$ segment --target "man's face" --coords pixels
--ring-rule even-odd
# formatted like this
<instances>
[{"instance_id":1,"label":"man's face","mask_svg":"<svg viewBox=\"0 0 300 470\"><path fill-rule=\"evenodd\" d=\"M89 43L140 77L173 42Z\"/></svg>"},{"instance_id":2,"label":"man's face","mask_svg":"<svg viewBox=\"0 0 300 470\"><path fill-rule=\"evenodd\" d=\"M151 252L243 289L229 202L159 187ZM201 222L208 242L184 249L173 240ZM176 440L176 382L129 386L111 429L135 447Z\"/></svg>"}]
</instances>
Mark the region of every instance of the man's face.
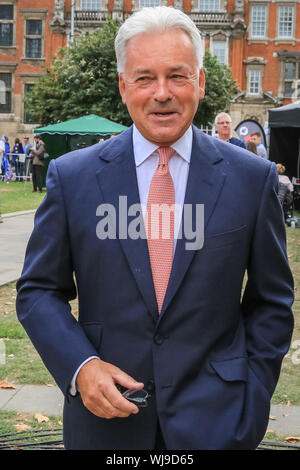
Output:
<instances>
[{"instance_id":1,"label":"man's face","mask_svg":"<svg viewBox=\"0 0 300 470\"><path fill-rule=\"evenodd\" d=\"M259 144L261 139L256 135L252 135L254 136L251 136L250 140L257 145Z\"/></svg>"},{"instance_id":2,"label":"man's face","mask_svg":"<svg viewBox=\"0 0 300 470\"><path fill-rule=\"evenodd\" d=\"M169 146L180 138L186 131L192 122L198 106L199 100L204 97L205 78L203 72L198 70L197 62L192 42L186 33L180 30L172 30L164 33L138 34L129 40L126 47L127 57L124 74L119 75L119 87L123 102L127 106L129 113L137 128L146 139L160 146Z\"/></svg>"},{"instance_id":3,"label":"man's face","mask_svg":"<svg viewBox=\"0 0 300 470\"><path fill-rule=\"evenodd\" d=\"M227 140L230 138L231 134L231 120L228 116L224 115L220 117L219 118L217 124L216 123L215 127L218 133L219 138L223 140Z\"/></svg>"}]
</instances>

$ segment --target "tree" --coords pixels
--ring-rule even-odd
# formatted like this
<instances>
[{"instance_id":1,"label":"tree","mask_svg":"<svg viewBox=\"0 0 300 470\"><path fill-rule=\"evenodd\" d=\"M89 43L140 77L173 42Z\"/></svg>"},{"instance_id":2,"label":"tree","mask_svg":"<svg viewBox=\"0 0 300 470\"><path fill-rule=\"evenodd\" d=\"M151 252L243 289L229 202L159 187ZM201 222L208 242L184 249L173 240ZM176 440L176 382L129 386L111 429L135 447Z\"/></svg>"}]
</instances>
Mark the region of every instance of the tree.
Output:
<instances>
[{"instance_id":1,"label":"tree","mask_svg":"<svg viewBox=\"0 0 300 470\"><path fill-rule=\"evenodd\" d=\"M112 20L108 20L103 27L88 35L82 35L67 47L60 50L58 55L53 58L51 66L39 79L34 87L26 95L26 108L35 121L43 125L60 122L89 114L95 114L125 125L130 125L132 121L125 106L122 102L119 92L118 79L114 46L114 39L119 27L118 23ZM204 67L206 78L206 96L200 103L194 121L197 126L211 124L216 114L228 108L233 95L238 91L228 67L218 63L217 59L206 51L204 59Z\"/></svg>"},{"instance_id":2,"label":"tree","mask_svg":"<svg viewBox=\"0 0 300 470\"><path fill-rule=\"evenodd\" d=\"M205 51L203 66L206 80L205 89L205 95L204 99L200 101L197 112L194 119L195 126L205 125L212 125L217 114L222 111L228 111L229 106L233 96L237 93L238 89L235 81L232 77L230 69L225 65L219 64L216 56L211 55L208 51Z\"/></svg>"},{"instance_id":3,"label":"tree","mask_svg":"<svg viewBox=\"0 0 300 470\"><path fill-rule=\"evenodd\" d=\"M88 35L82 35L67 47L60 50L58 55L54 56L50 67L39 79L34 87L25 97L27 110L33 117L35 121L43 125L56 123L89 114L96 114L125 125L130 125L132 121L127 111L126 106L122 103L118 87L118 79L114 46L114 38L119 27L118 23L112 20L108 20L103 27Z\"/></svg>"}]
</instances>

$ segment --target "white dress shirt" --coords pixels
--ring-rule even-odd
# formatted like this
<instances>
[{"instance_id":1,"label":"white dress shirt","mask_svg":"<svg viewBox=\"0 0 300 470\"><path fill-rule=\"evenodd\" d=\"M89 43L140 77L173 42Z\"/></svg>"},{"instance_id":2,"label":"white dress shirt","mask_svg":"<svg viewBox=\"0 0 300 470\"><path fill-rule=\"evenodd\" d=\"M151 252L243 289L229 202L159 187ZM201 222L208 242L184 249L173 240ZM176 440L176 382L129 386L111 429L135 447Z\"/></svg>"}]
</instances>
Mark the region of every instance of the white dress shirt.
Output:
<instances>
[{"instance_id":1,"label":"white dress shirt","mask_svg":"<svg viewBox=\"0 0 300 470\"><path fill-rule=\"evenodd\" d=\"M174 218L174 252L176 244L176 236L180 226L182 209L184 202L190 162L192 147L193 136L191 126L185 134L171 146L176 151L169 162L169 170L173 180L175 193L175 204L180 208L179 212L175 211ZM159 160L159 156L157 152L158 146L145 139L133 124L133 147L139 193L141 206L145 209L147 206L147 202L150 185L152 178L157 168ZM97 356L91 356L80 365L73 377L69 391L71 395L75 395L77 391L76 384L76 379L80 370L85 363L94 358L100 358Z\"/></svg>"}]
</instances>

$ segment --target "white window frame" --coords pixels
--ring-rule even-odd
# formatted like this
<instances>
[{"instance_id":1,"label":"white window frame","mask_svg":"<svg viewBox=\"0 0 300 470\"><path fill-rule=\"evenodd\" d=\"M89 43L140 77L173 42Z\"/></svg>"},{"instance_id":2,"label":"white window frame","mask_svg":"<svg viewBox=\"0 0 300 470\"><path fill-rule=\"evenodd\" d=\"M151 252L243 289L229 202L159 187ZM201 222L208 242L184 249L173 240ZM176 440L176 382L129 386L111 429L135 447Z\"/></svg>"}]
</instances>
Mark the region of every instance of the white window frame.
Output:
<instances>
[{"instance_id":1,"label":"white window frame","mask_svg":"<svg viewBox=\"0 0 300 470\"><path fill-rule=\"evenodd\" d=\"M98 11L102 10L102 0L81 0L80 5L80 9L83 11Z\"/></svg>"},{"instance_id":2,"label":"white window frame","mask_svg":"<svg viewBox=\"0 0 300 470\"><path fill-rule=\"evenodd\" d=\"M268 6L265 4L253 4L255 5L251 5L251 12L250 27L250 31L251 39L264 39L267 37L268 17ZM255 10L258 11L265 11L264 26L264 30L261 34L257 34L254 30L254 26L253 28L254 22L254 16Z\"/></svg>"},{"instance_id":3,"label":"white window frame","mask_svg":"<svg viewBox=\"0 0 300 470\"><path fill-rule=\"evenodd\" d=\"M222 4L221 0L198 0L198 11L201 12L218 12L222 11Z\"/></svg>"},{"instance_id":4,"label":"white window frame","mask_svg":"<svg viewBox=\"0 0 300 470\"><path fill-rule=\"evenodd\" d=\"M248 88L248 95L251 96L256 96L261 95L262 85L262 74L260 69L254 68L249 68ZM257 91L251 91L251 89L253 85L252 83L254 83L257 88ZM256 74L256 78L252 76ZM255 80L252 79L255 78ZM258 76L258 81L257 79Z\"/></svg>"},{"instance_id":5,"label":"white window frame","mask_svg":"<svg viewBox=\"0 0 300 470\"><path fill-rule=\"evenodd\" d=\"M280 4L279 6L278 4L277 17L277 38L280 39L284 39L289 40L294 39L295 29L295 5L287 4ZM291 30L289 34L282 33L280 32L281 18L281 13L284 9L288 9L292 12L292 16L290 21L291 23Z\"/></svg>"},{"instance_id":6,"label":"white window frame","mask_svg":"<svg viewBox=\"0 0 300 470\"><path fill-rule=\"evenodd\" d=\"M210 46L210 50L211 54L216 56L218 58L218 62L222 65L228 65L228 39L222 39L215 40L212 38L211 37ZM222 62L220 61L218 56L215 52L214 49L214 45L215 47L216 43L224 43L224 62Z\"/></svg>"},{"instance_id":7,"label":"white window frame","mask_svg":"<svg viewBox=\"0 0 300 470\"><path fill-rule=\"evenodd\" d=\"M154 7L162 5L160 0L140 0L139 3L140 8L147 7Z\"/></svg>"},{"instance_id":8,"label":"white window frame","mask_svg":"<svg viewBox=\"0 0 300 470\"><path fill-rule=\"evenodd\" d=\"M298 60L292 60L292 59L284 62L284 68L283 89L283 97L286 98L294 100L298 100L300 97L300 61ZM286 78L285 72L286 64L289 63L294 63L295 65L295 78ZM286 83L290 83L295 86L292 86L293 90L294 89L293 93L289 96L285 95L285 85Z\"/></svg>"}]
</instances>

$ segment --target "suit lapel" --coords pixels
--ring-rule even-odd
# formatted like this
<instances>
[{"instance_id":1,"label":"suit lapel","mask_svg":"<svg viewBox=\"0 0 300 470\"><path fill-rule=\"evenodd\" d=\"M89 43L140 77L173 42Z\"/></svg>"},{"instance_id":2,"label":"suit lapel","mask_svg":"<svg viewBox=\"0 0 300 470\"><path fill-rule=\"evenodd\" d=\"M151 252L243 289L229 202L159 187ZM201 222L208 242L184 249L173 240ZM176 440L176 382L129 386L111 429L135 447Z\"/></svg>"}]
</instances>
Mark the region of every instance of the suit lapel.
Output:
<instances>
[{"instance_id":1,"label":"suit lapel","mask_svg":"<svg viewBox=\"0 0 300 470\"><path fill-rule=\"evenodd\" d=\"M113 139L112 145L105 149L100 156L102 163L106 162L96 174L98 183L105 202L112 205L116 210L116 233L131 270L132 274L135 279L149 311L155 321L157 317L157 306L148 251L147 240L142 238L134 240L128 236L124 238L120 235L119 212L119 196L123 196L123 202L126 202L128 208L132 205L140 202L133 151L132 136L132 128L120 135L121 139Z\"/></svg>"},{"instance_id":2,"label":"suit lapel","mask_svg":"<svg viewBox=\"0 0 300 470\"><path fill-rule=\"evenodd\" d=\"M225 175L218 165L222 158L211 140L194 128L193 129L193 145L188 179L185 198L185 204L204 204L204 231L213 213L213 212L225 180ZM172 300L184 278L184 277L197 250L186 250L186 244L190 241L186 238L184 228L182 231L182 238L177 240L176 249L169 284L160 316L160 320Z\"/></svg>"},{"instance_id":3,"label":"suit lapel","mask_svg":"<svg viewBox=\"0 0 300 470\"><path fill-rule=\"evenodd\" d=\"M102 162L101 167L96 174L101 193L105 202L113 205L116 210L117 217L116 224L117 238L120 230L118 217L119 209L119 196L127 196L127 207L140 202L133 151L132 136L132 129L128 129L119 139L113 139L112 145L105 147L100 155ZM204 204L204 228L206 228L214 209L225 180L225 175L217 165L222 159L211 139L193 128L193 145L188 179L185 198L185 204ZM157 306L148 251L147 240L142 238L134 240L130 237L124 238L119 237L119 241L146 305L154 321L157 321ZM161 313L157 322L157 326L181 284L195 254L196 250L186 250L186 246L191 240L187 239L183 229L181 238L177 242L170 279Z\"/></svg>"}]
</instances>

